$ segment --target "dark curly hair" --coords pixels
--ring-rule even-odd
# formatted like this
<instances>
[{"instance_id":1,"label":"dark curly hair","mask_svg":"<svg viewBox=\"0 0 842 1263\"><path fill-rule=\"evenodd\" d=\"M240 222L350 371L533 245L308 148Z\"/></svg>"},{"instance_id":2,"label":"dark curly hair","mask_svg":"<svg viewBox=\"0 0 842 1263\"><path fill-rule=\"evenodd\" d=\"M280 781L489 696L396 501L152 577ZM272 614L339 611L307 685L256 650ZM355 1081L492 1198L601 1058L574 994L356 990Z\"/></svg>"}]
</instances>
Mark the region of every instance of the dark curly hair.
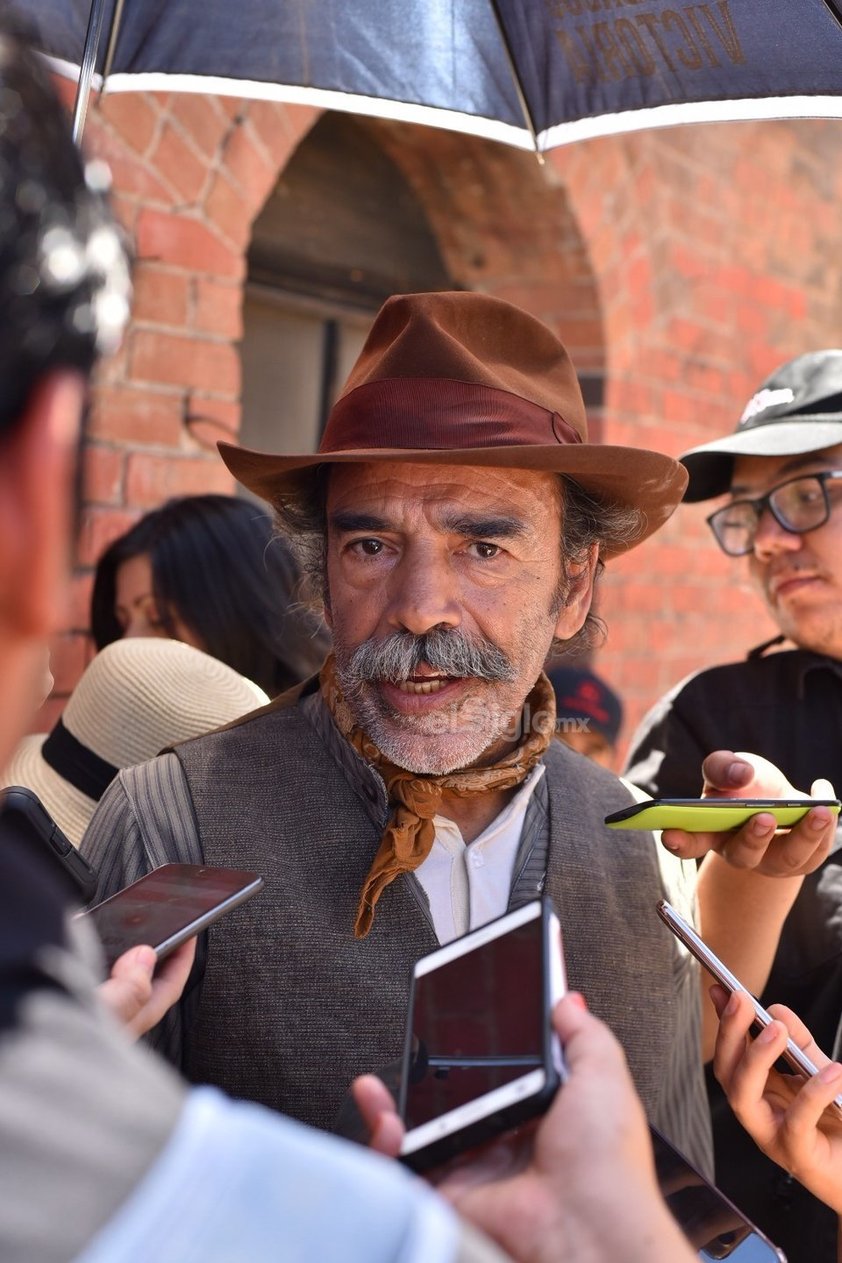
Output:
<instances>
[{"instance_id":1,"label":"dark curly hair","mask_svg":"<svg viewBox=\"0 0 842 1263\"><path fill-rule=\"evenodd\" d=\"M128 315L129 285L125 250L102 193L108 175L100 162L86 166L71 139L68 120L50 82L45 66L28 48L19 24L0 23L0 329L0 435L23 415L34 386L52 370L68 367L89 375L99 352L112 349Z\"/></svg>"}]
</instances>

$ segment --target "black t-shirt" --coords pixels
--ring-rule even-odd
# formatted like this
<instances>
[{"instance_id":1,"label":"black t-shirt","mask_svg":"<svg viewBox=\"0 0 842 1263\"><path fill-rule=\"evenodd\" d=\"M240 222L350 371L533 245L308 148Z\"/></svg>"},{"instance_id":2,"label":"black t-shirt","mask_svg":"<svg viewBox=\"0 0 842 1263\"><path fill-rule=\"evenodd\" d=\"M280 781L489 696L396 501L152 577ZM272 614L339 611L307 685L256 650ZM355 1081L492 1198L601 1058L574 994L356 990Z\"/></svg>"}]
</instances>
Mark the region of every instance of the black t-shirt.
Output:
<instances>
[{"instance_id":1,"label":"black t-shirt","mask_svg":"<svg viewBox=\"0 0 842 1263\"><path fill-rule=\"evenodd\" d=\"M0 813L0 1034L15 1025L17 1008L22 997L33 988L55 985L38 967L36 962L39 951L48 946L67 947L67 919L74 908L66 879L47 852L31 844L14 813Z\"/></svg>"}]
</instances>

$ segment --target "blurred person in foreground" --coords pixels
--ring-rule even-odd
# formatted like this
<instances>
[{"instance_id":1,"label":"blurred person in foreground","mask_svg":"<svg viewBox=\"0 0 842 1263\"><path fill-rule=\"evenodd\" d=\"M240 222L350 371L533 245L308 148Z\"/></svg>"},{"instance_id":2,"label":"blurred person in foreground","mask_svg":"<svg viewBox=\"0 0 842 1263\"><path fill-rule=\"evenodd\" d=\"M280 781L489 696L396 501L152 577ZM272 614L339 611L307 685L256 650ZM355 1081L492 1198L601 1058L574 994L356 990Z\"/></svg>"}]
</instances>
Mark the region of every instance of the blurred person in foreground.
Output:
<instances>
[{"instance_id":1,"label":"blurred person in foreground","mask_svg":"<svg viewBox=\"0 0 842 1263\"><path fill-rule=\"evenodd\" d=\"M0 692L0 763L6 763L30 716L34 698L33 680L43 674L44 642L55 628L65 576L79 425L87 379L98 352L114 347L125 320L130 283L123 249L96 187L102 173L94 166L85 178L62 112L41 69L11 35L0 35ZM78 931L70 925L63 886L48 857L23 847L0 821L0 1254L6 1261L68 1258L86 1237L94 1204L113 1206L148 1159L150 1139L166 1105L146 1098L143 1066L118 1106L109 1076L127 1044L106 1016L109 1009L133 1036L155 1024L183 987L192 961L193 944L175 954L154 979L151 948L139 948L121 957L95 999L94 978L81 957L65 950ZM91 1120L120 1123L107 1139ZM103 1191L97 1183L113 1170L116 1178Z\"/></svg>"},{"instance_id":2,"label":"blurred person in foreground","mask_svg":"<svg viewBox=\"0 0 842 1263\"><path fill-rule=\"evenodd\" d=\"M750 925L738 966L749 985L762 985L779 924L772 887L822 860L834 831L830 809L814 808L782 847L771 818L760 816L737 834L673 837L668 851L647 832L607 830L603 816L630 804L633 795L615 776L554 740L555 697L541 666L550 652L571 644L590 620L594 581L603 564L651 535L676 507L686 480L678 464L660 453L589 443L582 394L569 356L553 332L529 314L489 295L462 292L398 295L384 303L328 421L318 454L264 454L222 445L226 464L247 488L270 502L322 595L335 649L319 676L242 721L120 775L105 794L83 841L83 852L100 874L99 897L113 893L133 873L166 862L205 862L260 871L267 886L234 927L215 926L200 989L173 1015L161 1046L190 1076L322 1127L331 1127L353 1077L397 1062L402 1050L411 966L419 956L545 891L563 924L571 983L620 1038L651 1121L703 1171L710 1166L710 1131L700 1055L701 986L696 968L653 913L660 896L692 915L694 895L717 904L723 924ZM753 767L726 754L708 761L709 792L736 793L754 781ZM703 855L704 885L696 886L695 857ZM631 995L648 997L644 1018ZM778 774L768 796L787 790Z\"/></svg>"},{"instance_id":3,"label":"blurred person in foreground","mask_svg":"<svg viewBox=\"0 0 842 1263\"><path fill-rule=\"evenodd\" d=\"M619 696L595 673L585 669L562 665L547 667L547 675L556 696L556 737L573 749L609 769L614 768L618 740L623 718L623 707Z\"/></svg>"},{"instance_id":4,"label":"blurred person in foreground","mask_svg":"<svg viewBox=\"0 0 842 1263\"><path fill-rule=\"evenodd\" d=\"M842 348L804 354L776 368L747 403L735 432L692 449L682 459L689 472L688 502L727 498L707 519L716 543L733 561L735 582L748 580L763 599L781 635L752 651L744 661L708 668L681 682L653 708L632 740L627 776L654 797L692 797L698 792L696 764L712 739L735 750L751 750L773 761L794 784L820 776L839 787L842 782ZM842 834L838 834L830 854L811 874L775 888L783 926L761 1002L782 1002L801 1015L820 1045L834 1056L842 1056ZM825 1209L756 1151L736 1124L716 1084L711 1083L717 1178L726 1193L782 1247L792 1263L826 1263L835 1257L836 1224ZM719 955L740 975L727 950Z\"/></svg>"},{"instance_id":5,"label":"blurred person in foreground","mask_svg":"<svg viewBox=\"0 0 842 1263\"><path fill-rule=\"evenodd\" d=\"M168 1068L130 1042L101 1005L103 1000L126 1021L139 1019L142 996L117 975L95 993L84 930L72 921L48 863L0 836L0 1253L5 1263L56 1263L74 1258L89 1263L230 1263L230 1259L386 1263L488 1263L505 1258L489 1241L468 1233L440 1199L403 1171L384 1160L209 1091L188 1091ZM123 322L126 276L120 246L98 194L90 188L44 70L11 34L0 31L0 680L0 762L6 762L25 724L32 695L32 668L56 623L65 568L80 417L90 368ZM676 1263L691 1258L656 1191L643 1118L613 1038L568 1003L555 1017L573 1066L572 1082L540 1129L534 1162L513 1181L500 1181L494 1206L465 1207L503 1241L512 1236L516 1259ZM614 1106L610 1136L594 1130L605 1100L604 1070L610 1077ZM599 1189L628 1224L622 1240L601 1213ZM128 962L126 972L153 989L149 959ZM584 1168L591 1200L581 1205L564 1188L571 1159L572 1187L582 1193ZM619 1118L626 1144L618 1154L615 1127Z\"/></svg>"},{"instance_id":6,"label":"blurred person in foreground","mask_svg":"<svg viewBox=\"0 0 842 1263\"><path fill-rule=\"evenodd\" d=\"M109 545L96 564L91 602L91 632L98 650L123 637L173 637L206 652L258 684L271 698L305 679L320 667L328 651L329 638L322 622L300 602L298 569L286 543L275 534L269 514L252 500L213 494L175 498L147 514Z\"/></svg>"}]
</instances>

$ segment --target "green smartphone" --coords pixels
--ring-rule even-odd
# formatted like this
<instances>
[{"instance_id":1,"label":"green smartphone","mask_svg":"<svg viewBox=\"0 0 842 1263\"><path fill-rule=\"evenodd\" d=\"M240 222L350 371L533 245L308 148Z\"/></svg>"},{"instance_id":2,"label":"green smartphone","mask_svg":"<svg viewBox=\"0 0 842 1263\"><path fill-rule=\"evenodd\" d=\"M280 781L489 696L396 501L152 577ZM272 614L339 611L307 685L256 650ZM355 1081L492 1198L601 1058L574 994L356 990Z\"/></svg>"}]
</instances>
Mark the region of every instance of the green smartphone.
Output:
<instances>
[{"instance_id":1,"label":"green smartphone","mask_svg":"<svg viewBox=\"0 0 842 1263\"><path fill-rule=\"evenodd\" d=\"M772 813L780 827L787 828L798 822L813 806L826 806L838 814L842 805L838 799L728 799L706 798L702 799L660 799L641 802L606 816L605 823L609 828L658 830L676 828L691 832L724 832L740 827L752 816L761 812Z\"/></svg>"}]
</instances>

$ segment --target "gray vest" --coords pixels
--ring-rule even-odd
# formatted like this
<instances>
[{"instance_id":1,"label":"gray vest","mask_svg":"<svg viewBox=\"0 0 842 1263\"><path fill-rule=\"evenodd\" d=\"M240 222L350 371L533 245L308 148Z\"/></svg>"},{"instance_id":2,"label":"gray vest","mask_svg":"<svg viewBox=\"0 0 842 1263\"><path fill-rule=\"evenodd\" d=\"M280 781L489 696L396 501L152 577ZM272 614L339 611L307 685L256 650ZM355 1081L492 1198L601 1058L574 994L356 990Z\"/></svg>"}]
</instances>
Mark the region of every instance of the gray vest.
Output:
<instances>
[{"instance_id":1,"label":"gray vest","mask_svg":"<svg viewBox=\"0 0 842 1263\"><path fill-rule=\"evenodd\" d=\"M241 722L176 748L193 798L205 863L256 870L267 880L263 893L210 928L206 970L197 1015L186 1035L185 1067L192 1080L217 1084L236 1096L259 1101L319 1127L331 1127L352 1077L394 1063L401 1054L412 963L438 945L422 889L413 877L402 875L381 895L370 936L356 941L353 926L359 892L378 845L388 812L382 782L342 740L325 741L300 704L287 709L272 706ZM649 1116L658 1122L678 1046L676 989L677 959L674 942L654 913L654 903L663 894L651 833L606 831L602 817L632 801L617 778L554 741L546 756L550 817L549 856L546 884L562 923L570 984L585 994L592 1010L609 1022L622 1042ZM699 1070L684 1064L687 1075L698 1081Z\"/></svg>"}]
</instances>

